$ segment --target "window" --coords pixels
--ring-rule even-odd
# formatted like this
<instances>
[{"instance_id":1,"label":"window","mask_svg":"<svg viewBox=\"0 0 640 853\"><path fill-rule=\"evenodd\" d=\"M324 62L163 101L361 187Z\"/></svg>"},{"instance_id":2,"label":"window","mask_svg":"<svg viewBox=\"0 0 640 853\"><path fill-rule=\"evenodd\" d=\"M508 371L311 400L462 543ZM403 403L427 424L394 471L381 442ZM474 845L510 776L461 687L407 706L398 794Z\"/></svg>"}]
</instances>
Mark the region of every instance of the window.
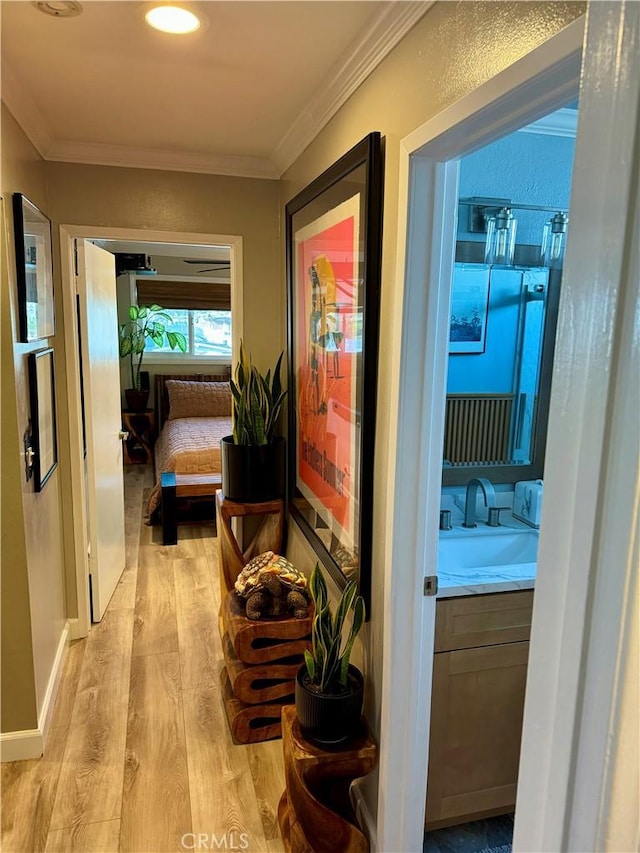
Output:
<instances>
[{"instance_id":1,"label":"window","mask_svg":"<svg viewBox=\"0 0 640 853\"><path fill-rule=\"evenodd\" d=\"M224 310L203 310L165 309L173 320L170 330L181 332L187 339L187 350L184 354L176 350L172 351L166 342L162 347L158 347L150 338L147 342L147 352L151 354L168 353L172 352L182 357L201 357L230 359L232 354L231 323L231 312Z\"/></svg>"},{"instance_id":2,"label":"window","mask_svg":"<svg viewBox=\"0 0 640 853\"><path fill-rule=\"evenodd\" d=\"M140 305L158 304L163 306L174 322L169 329L183 333L187 340L187 350L184 354L176 350L171 350L168 344L159 347L149 340L147 344L147 351L151 356L168 353L170 357L232 360L232 321L230 307L230 286L228 282L220 281L215 282L190 279L168 279L154 276L137 279L137 300Z\"/></svg>"}]
</instances>

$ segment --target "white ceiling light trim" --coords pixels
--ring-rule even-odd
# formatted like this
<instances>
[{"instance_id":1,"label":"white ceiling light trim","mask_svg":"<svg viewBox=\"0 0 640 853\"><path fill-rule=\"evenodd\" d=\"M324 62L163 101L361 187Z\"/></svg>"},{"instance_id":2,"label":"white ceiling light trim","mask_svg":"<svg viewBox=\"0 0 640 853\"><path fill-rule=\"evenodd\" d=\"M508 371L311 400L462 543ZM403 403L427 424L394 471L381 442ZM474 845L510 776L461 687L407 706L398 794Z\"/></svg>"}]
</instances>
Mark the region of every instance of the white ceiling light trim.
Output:
<instances>
[{"instance_id":1,"label":"white ceiling light trim","mask_svg":"<svg viewBox=\"0 0 640 853\"><path fill-rule=\"evenodd\" d=\"M366 31L345 52L349 57L348 61L337 64L327 78L328 82L316 95L299 116L273 152L272 159L281 176L328 123L343 105L407 33L435 3L435 0L424 0L409 4L390 4L377 16Z\"/></svg>"},{"instance_id":2,"label":"white ceiling light trim","mask_svg":"<svg viewBox=\"0 0 640 853\"><path fill-rule=\"evenodd\" d=\"M279 177L269 160L264 158L229 155L218 156L201 153L173 152L158 149L91 143L60 142L51 144L45 159L49 161L77 163L91 165L112 166L223 175L241 177L275 179Z\"/></svg>"},{"instance_id":3,"label":"white ceiling light trim","mask_svg":"<svg viewBox=\"0 0 640 853\"><path fill-rule=\"evenodd\" d=\"M197 15L188 9L181 6L162 4L149 9L145 15L145 19L148 25L157 30L176 35L183 35L195 32L201 27L201 22Z\"/></svg>"}]
</instances>

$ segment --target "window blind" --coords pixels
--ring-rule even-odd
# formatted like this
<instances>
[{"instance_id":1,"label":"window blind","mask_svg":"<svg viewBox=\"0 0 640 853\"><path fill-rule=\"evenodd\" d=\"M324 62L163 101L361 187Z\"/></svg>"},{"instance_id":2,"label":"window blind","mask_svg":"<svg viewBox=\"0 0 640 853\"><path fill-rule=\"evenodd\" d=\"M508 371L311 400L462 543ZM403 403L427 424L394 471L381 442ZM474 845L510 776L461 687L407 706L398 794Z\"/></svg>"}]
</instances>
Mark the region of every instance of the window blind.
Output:
<instances>
[{"instance_id":1,"label":"window blind","mask_svg":"<svg viewBox=\"0 0 640 853\"><path fill-rule=\"evenodd\" d=\"M150 277L137 280L138 305L145 305L157 304L168 309L213 310L230 310L230 283L192 282L161 280Z\"/></svg>"}]
</instances>

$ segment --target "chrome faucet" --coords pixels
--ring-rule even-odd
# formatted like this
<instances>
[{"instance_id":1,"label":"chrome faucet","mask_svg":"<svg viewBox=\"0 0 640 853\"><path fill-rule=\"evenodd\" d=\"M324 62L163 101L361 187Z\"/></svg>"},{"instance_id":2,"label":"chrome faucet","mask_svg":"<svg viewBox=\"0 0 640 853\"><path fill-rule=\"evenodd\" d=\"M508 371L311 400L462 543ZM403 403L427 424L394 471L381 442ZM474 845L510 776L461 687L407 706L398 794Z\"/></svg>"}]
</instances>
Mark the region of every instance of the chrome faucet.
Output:
<instances>
[{"instance_id":1,"label":"chrome faucet","mask_svg":"<svg viewBox=\"0 0 640 853\"><path fill-rule=\"evenodd\" d=\"M465 511L465 519L462 525L467 528L473 528L477 527L476 518L476 503L478 488L482 489L485 505L487 507L495 507L495 491L493 485L487 478L480 477L470 479L467 484L466 490Z\"/></svg>"}]
</instances>

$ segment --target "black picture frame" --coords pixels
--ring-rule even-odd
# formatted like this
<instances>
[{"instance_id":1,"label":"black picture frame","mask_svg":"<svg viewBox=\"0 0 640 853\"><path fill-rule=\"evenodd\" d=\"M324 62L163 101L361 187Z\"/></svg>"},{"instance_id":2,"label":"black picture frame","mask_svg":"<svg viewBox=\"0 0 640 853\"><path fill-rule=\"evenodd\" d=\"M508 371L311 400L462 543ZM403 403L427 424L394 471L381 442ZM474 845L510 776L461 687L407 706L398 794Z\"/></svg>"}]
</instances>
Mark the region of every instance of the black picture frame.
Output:
<instances>
[{"instance_id":1,"label":"black picture frame","mask_svg":"<svg viewBox=\"0 0 640 853\"><path fill-rule=\"evenodd\" d=\"M41 492L58 464L56 408L54 358L53 347L32 353L28 355L30 398L32 466L35 492Z\"/></svg>"},{"instance_id":2,"label":"black picture frame","mask_svg":"<svg viewBox=\"0 0 640 853\"><path fill-rule=\"evenodd\" d=\"M21 342L28 343L50 337L55 334L55 320L52 255L51 221L23 193L13 193L13 211L19 318L19 333Z\"/></svg>"},{"instance_id":3,"label":"black picture frame","mask_svg":"<svg viewBox=\"0 0 640 853\"><path fill-rule=\"evenodd\" d=\"M289 447L288 510L324 566L341 589L355 579L370 614L374 465L381 270L384 142L379 132L372 132L286 204L286 256L288 299L288 443Z\"/></svg>"}]
</instances>

